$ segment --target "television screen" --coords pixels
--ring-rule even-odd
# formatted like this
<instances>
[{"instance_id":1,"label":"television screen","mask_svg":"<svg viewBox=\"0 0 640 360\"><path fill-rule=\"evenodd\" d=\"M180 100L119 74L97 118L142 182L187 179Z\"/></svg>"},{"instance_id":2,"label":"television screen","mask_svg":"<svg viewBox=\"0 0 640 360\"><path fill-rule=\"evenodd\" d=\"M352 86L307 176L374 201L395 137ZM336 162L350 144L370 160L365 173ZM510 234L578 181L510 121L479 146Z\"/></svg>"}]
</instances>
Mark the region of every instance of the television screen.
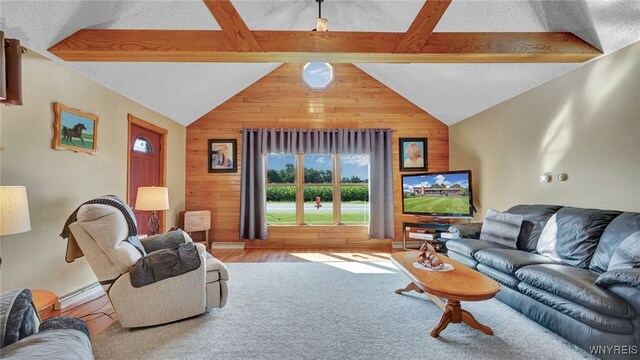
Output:
<instances>
[{"instance_id":1,"label":"television screen","mask_svg":"<svg viewBox=\"0 0 640 360\"><path fill-rule=\"evenodd\" d=\"M409 214L448 217L473 217L473 207L471 185L471 172L467 170L465 171L459 171L439 172L405 175L402 176L403 189L403 214Z\"/></svg>"}]
</instances>

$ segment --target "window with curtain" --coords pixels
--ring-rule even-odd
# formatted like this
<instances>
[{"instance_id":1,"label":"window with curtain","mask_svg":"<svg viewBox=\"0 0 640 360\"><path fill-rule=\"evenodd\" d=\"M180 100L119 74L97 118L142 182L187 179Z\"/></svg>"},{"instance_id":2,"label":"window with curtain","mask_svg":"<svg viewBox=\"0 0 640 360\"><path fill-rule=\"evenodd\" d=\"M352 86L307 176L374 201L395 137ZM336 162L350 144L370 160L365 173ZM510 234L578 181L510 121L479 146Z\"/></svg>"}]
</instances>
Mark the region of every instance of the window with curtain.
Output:
<instances>
[{"instance_id":1,"label":"window with curtain","mask_svg":"<svg viewBox=\"0 0 640 360\"><path fill-rule=\"evenodd\" d=\"M267 203L267 224L367 224L369 220L369 191L368 187L369 169L369 155L342 155L334 154L292 155L270 154L267 157L266 195Z\"/></svg>"},{"instance_id":2,"label":"window with curtain","mask_svg":"<svg viewBox=\"0 0 640 360\"><path fill-rule=\"evenodd\" d=\"M240 239L268 239L268 225L276 222L303 224L307 221L330 224L360 223L368 225L368 237L375 239L390 239L395 235L392 145L392 129L243 129L240 193ZM293 192L295 200L295 206L281 204L291 202ZM290 173L294 173L294 183L290 182ZM278 198L277 192L290 194ZM322 207L316 206L318 196ZM330 209L326 214L320 214L320 208L325 212ZM276 158L282 155L289 158Z\"/></svg>"}]
</instances>

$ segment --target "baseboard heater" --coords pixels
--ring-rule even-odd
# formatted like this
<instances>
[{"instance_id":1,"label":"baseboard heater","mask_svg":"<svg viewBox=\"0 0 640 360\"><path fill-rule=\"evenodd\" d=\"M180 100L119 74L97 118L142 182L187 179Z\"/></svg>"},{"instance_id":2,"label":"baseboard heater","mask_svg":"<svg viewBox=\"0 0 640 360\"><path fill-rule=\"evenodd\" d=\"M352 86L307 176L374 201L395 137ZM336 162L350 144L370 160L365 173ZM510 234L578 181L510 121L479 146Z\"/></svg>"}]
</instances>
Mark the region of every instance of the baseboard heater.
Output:
<instances>
[{"instance_id":1,"label":"baseboard heater","mask_svg":"<svg viewBox=\"0 0 640 360\"><path fill-rule=\"evenodd\" d=\"M212 249L225 250L244 250L245 248L245 243L243 242L213 242L211 243L211 247Z\"/></svg>"},{"instance_id":2,"label":"baseboard heater","mask_svg":"<svg viewBox=\"0 0 640 360\"><path fill-rule=\"evenodd\" d=\"M66 294L60 296L58 303L54 305L55 310L63 310L68 307L72 305L80 303L89 298L95 296L99 294L104 293L102 286L97 282L96 282Z\"/></svg>"}]
</instances>

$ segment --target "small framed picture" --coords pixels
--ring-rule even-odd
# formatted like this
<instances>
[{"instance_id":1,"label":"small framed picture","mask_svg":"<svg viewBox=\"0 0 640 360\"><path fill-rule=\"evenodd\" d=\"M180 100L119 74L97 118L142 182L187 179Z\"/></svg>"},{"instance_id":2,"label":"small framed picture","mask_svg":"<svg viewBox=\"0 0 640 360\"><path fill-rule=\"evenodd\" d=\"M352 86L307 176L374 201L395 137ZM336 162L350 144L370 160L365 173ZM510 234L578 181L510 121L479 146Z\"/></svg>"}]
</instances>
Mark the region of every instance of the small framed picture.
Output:
<instances>
[{"instance_id":1,"label":"small framed picture","mask_svg":"<svg viewBox=\"0 0 640 360\"><path fill-rule=\"evenodd\" d=\"M208 139L208 173L237 172L237 139Z\"/></svg>"},{"instance_id":2,"label":"small framed picture","mask_svg":"<svg viewBox=\"0 0 640 360\"><path fill-rule=\"evenodd\" d=\"M400 160L400 171L427 171L427 138L399 138Z\"/></svg>"},{"instance_id":3,"label":"small framed picture","mask_svg":"<svg viewBox=\"0 0 640 360\"><path fill-rule=\"evenodd\" d=\"M79 110L68 107L60 103L56 102L53 104L55 117L54 122L54 135L52 145L52 149L65 149L77 152L85 152L93 155L97 154L98 128L99 116L83 112Z\"/></svg>"}]
</instances>

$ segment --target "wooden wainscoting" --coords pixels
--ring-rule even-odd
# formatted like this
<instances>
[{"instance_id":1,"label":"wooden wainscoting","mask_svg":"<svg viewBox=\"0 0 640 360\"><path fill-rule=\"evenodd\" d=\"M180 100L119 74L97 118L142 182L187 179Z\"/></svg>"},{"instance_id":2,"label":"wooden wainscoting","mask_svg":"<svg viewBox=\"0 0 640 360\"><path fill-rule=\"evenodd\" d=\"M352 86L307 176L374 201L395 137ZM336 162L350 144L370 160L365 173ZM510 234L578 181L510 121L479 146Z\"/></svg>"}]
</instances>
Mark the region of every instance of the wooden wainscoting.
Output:
<instances>
[{"instance_id":1,"label":"wooden wainscoting","mask_svg":"<svg viewBox=\"0 0 640 360\"><path fill-rule=\"evenodd\" d=\"M448 143L448 127L381 83L351 64L334 64L335 81L326 90L309 90L301 80L302 64L285 64L250 86L187 127L186 192L186 210L212 210L212 227L210 238L214 241L239 241L239 224L240 172L229 174L208 174L207 169L207 139L238 138L239 153L238 158L241 163L241 134L237 131L246 128L390 128L398 131L393 134L393 154L394 170L396 239L401 239L401 221L412 221L414 217L402 215L402 187L399 169L399 148L398 139L404 137L428 137L428 171L448 171L449 154ZM295 229L271 226L268 241L252 241L247 243L247 247L258 246L262 247L290 245L327 246L373 246L386 245L390 241L368 240L366 230L348 226L302 226Z\"/></svg>"},{"instance_id":2,"label":"wooden wainscoting","mask_svg":"<svg viewBox=\"0 0 640 360\"><path fill-rule=\"evenodd\" d=\"M367 226L349 225L336 226L328 225L273 225L268 227L269 233L269 241L258 240L245 242L246 248L273 248L297 246L318 246L320 245L330 247L355 247L386 246L388 249L391 245L391 240L387 239L368 239L368 233Z\"/></svg>"}]
</instances>

